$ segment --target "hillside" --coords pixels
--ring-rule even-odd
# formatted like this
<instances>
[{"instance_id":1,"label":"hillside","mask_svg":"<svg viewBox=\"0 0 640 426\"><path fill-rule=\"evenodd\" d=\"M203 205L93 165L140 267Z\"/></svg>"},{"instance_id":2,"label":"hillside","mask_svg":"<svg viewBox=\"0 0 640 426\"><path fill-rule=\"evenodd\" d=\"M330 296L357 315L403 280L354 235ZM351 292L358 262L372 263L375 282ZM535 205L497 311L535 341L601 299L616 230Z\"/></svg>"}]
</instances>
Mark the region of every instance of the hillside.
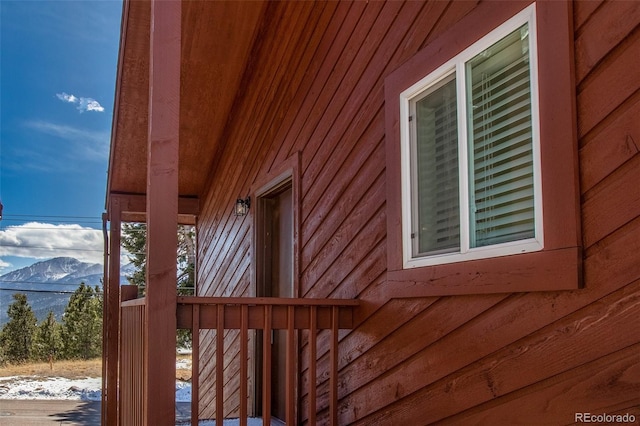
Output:
<instances>
[{"instance_id":1,"label":"hillside","mask_svg":"<svg viewBox=\"0 0 640 426\"><path fill-rule=\"evenodd\" d=\"M62 315L71 295L81 283L92 286L102 286L103 268L100 264L82 262L76 259L68 257L58 257L31 265L0 276L0 328L8 321L7 308L13 300L12 295L17 292L26 294L27 298L39 322L45 318L50 310L54 311L57 321L61 320ZM126 282L125 275L131 273L131 266L126 266L121 272L121 282Z\"/></svg>"}]
</instances>

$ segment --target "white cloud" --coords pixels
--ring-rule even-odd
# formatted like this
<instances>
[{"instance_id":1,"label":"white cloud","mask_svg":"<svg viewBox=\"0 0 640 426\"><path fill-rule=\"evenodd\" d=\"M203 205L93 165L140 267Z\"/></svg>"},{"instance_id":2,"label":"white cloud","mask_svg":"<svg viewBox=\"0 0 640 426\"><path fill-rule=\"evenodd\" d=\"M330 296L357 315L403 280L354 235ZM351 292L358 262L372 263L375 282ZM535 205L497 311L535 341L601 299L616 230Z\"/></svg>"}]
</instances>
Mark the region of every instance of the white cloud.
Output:
<instances>
[{"instance_id":1,"label":"white cloud","mask_svg":"<svg viewBox=\"0 0 640 426\"><path fill-rule=\"evenodd\" d=\"M65 102L77 104L77 108L81 113L85 111L89 111L104 112L104 107L101 106L99 102L92 98L88 97L77 97L72 94L67 94L66 92L62 92L62 93L55 94L57 98Z\"/></svg>"},{"instance_id":2,"label":"white cloud","mask_svg":"<svg viewBox=\"0 0 640 426\"><path fill-rule=\"evenodd\" d=\"M78 101L78 99L73 95L68 95L68 94L64 92L62 93L56 94L56 95L58 98L59 99L67 102L74 103Z\"/></svg>"},{"instance_id":3,"label":"white cloud","mask_svg":"<svg viewBox=\"0 0 640 426\"><path fill-rule=\"evenodd\" d=\"M31 222L21 225L8 227L0 231L0 256L12 256L37 259L47 259L57 257L72 257L84 262L95 263L103 263L103 236L102 231L74 224L59 225L36 222Z\"/></svg>"},{"instance_id":4,"label":"white cloud","mask_svg":"<svg viewBox=\"0 0 640 426\"><path fill-rule=\"evenodd\" d=\"M109 133L102 131L95 131L87 130L71 126L44 121L29 121L26 125L41 132L61 138L72 143L70 151L77 157L88 160L98 160L102 161L108 157L109 143Z\"/></svg>"},{"instance_id":5,"label":"white cloud","mask_svg":"<svg viewBox=\"0 0 640 426\"><path fill-rule=\"evenodd\" d=\"M56 136L64 139L76 141L87 141L99 143L108 143L109 139L109 134L101 131L90 131L71 126L44 121L30 121L26 123L28 126L48 134Z\"/></svg>"},{"instance_id":6,"label":"white cloud","mask_svg":"<svg viewBox=\"0 0 640 426\"><path fill-rule=\"evenodd\" d=\"M79 110L94 111L103 112L105 108L101 106L97 101L90 98L80 98L80 104L78 107Z\"/></svg>"}]
</instances>

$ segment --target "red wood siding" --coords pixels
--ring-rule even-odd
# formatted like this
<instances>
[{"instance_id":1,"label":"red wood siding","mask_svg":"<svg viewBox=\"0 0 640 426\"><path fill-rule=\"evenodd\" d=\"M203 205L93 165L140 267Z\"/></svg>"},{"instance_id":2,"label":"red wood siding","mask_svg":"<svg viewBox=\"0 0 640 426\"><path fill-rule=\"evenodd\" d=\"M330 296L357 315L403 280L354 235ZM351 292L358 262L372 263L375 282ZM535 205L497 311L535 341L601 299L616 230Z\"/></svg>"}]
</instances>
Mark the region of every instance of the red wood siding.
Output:
<instances>
[{"instance_id":1,"label":"red wood siding","mask_svg":"<svg viewBox=\"0 0 640 426\"><path fill-rule=\"evenodd\" d=\"M198 296L251 296L253 217L236 218L232 213L234 200L245 195L294 155L300 155L299 296L361 299L358 327L340 336L339 424L422 424L440 421L453 424L574 423L574 412L640 414L640 184L640 3L631 1L575 2L574 7L576 73L584 275L583 290L410 298L401 298L386 279L386 199L384 78L473 9L477 2L285 2L269 3L249 67L224 136L225 145L215 163L199 219ZM202 418L215 416L214 355L214 331L202 334L200 406ZM318 372L318 421L327 422L326 382L328 338L320 333ZM225 354L226 395L235 395L224 408L227 416L237 415L238 361L234 352ZM306 402L307 365L301 356L301 420L307 419ZM301 355L307 354L306 336L301 335ZM239 336L229 332L229 342Z\"/></svg>"}]
</instances>

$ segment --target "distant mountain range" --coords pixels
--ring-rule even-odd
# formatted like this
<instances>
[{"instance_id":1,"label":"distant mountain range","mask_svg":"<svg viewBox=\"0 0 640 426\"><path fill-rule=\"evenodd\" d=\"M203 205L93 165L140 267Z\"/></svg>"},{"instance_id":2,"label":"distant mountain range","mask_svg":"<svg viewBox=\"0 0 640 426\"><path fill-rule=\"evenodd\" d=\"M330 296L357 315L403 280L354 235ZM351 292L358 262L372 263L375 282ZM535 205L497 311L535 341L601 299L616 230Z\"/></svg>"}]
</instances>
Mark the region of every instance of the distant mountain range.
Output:
<instances>
[{"instance_id":1,"label":"distant mountain range","mask_svg":"<svg viewBox=\"0 0 640 426\"><path fill-rule=\"evenodd\" d=\"M81 283L92 286L102 286L103 268L101 264L86 263L70 257L58 257L16 270L0 276L0 328L8 321L7 311L8 307L13 301L13 293L23 293L27 295L27 299L39 321L45 319L49 311L53 311L59 322L71 295ZM126 275L130 275L134 269L132 265L126 265L121 271L120 283L126 283Z\"/></svg>"},{"instance_id":2,"label":"distant mountain range","mask_svg":"<svg viewBox=\"0 0 640 426\"><path fill-rule=\"evenodd\" d=\"M34 264L8 273L0 276L0 286L4 287L4 283L20 283L20 288L38 287L43 283L72 284L79 284L83 282L88 285L100 285L100 281L103 275L103 266L99 264L84 263L74 258L66 257L60 257L49 260L38 262Z\"/></svg>"}]
</instances>

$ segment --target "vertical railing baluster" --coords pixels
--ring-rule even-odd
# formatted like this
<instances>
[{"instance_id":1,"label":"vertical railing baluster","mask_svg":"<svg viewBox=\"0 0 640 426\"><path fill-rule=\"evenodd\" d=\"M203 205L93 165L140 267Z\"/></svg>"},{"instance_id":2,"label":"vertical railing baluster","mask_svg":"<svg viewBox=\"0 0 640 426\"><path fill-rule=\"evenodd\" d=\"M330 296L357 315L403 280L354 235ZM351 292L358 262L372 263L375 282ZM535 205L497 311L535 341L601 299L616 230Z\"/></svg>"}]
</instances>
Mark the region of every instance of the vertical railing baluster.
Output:
<instances>
[{"instance_id":1,"label":"vertical railing baluster","mask_svg":"<svg viewBox=\"0 0 640 426\"><path fill-rule=\"evenodd\" d=\"M146 395L145 374L147 369L147 365L144 361L144 352L145 348L144 333L144 326L146 318L146 305L141 305L137 310L138 317L137 326L137 335L134 344L136 348L136 352L135 365L139 366L137 370L136 375L138 382L138 389L137 393L138 397L138 402L140 405L140 409L136 412L139 426L143 426L146 419Z\"/></svg>"},{"instance_id":2,"label":"vertical railing baluster","mask_svg":"<svg viewBox=\"0 0 640 426\"><path fill-rule=\"evenodd\" d=\"M134 363L138 366L136 374L138 382L138 389L137 393L140 406L140 410L136 412L137 416L138 425L143 426L146 419L147 390L145 382L145 374L147 369L147 365L144 361L145 340L144 339L144 326L146 318L146 304L141 306L136 310L138 318L136 330L137 330L137 336L133 337L135 338L134 344L136 348L136 356Z\"/></svg>"},{"instance_id":3,"label":"vertical railing baluster","mask_svg":"<svg viewBox=\"0 0 640 426\"><path fill-rule=\"evenodd\" d=\"M240 426L247 426L247 419L248 415L247 411L248 389L247 390L248 382L248 373L247 369L248 363L248 304L242 304L241 307L240 354L239 360L240 362L240 418L239 420Z\"/></svg>"},{"instance_id":4,"label":"vertical railing baluster","mask_svg":"<svg viewBox=\"0 0 640 426\"><path fill-rule=\"evenodd\" d=\"M337 407L338 403L338 307L332 305L331 312L331 335L330 356L331 360L330 367L330 418L331 425L338 425L338 419Z\"/></svg>"},{"instance_id":5,"label":"vertical railing baluster","mask_svg":"<svg viewBox=\"0 0 640 426\"><path fill-rule=\"evenodd\" d=\"M127 385L124 379L126 377L127 361L127 353L130 349L128 342L127 336L130 325L127 316L127 308L120 308L121 328L119 337L120 339L120 353L118 354L119 362L118 380L120 388L120 395L117 412L119 412L119 418L115 420L120 423L121 418L126 414L126 407L122 397L126 395L126 387ZM103 409L106 410L106 403Z\"/></svg>"},{"instance_id":6,"label":"vertical railing baluster","mask_svg":"<svg viewBox=\"0 0 640 426\"><path fill-rule=\"evenodd\" d=\"M317 306L311 306L310 309L309 346L309 425L316 425L316 415L317 407L316 409L317 387L316 379L317 371Z\"/></svg>"},{"instance_id":7,"label":"vertical railing baluster","mask_svg":"<svg viewBox=\"0 0 640 426\"><path fill-rule=\"evenodd\" d=\"M191 381L192 385L191 402L191 422L192 426L197 426L199 421L199 346L200 312L198 304L192 304L192 326L191 330L192 336L192 370Z\"/></svg>"},{"instance_id":8,"label":"vertical railing baluster","mask_svg":"<svg viewBox=\"0 0 640 426\"><path fill-rule=\"evenodd\" d=\"M126 382L127 397L121 397L121 400L130 400L126 402L128 411L141 405L141 391L139 381L141 376L139 372L140 366L136 365L139 358L139 343L135 339L139 334L139 328L141 325L141 309L137 307L126 308L127 313L128 329L126 338L127 340L126 363L127 365L125 374L129 376L122 379ZM125 418L133 424L140 424L137 420L139 411L130 411Z\"/></svg>"},{"instance_id":9,"label":"vertical railing baluster","mask_svg":"<svg viewBox=\"0 0 640 426\"><path fill-rule=\"evenodd\" d=\"M123 346L127 347L123 354L124 358L122 376L122 393L126 390L127 396L121 395L120 399L122 405L121 409L122 417L129 421L133 422L135 418L135 414L130 411L140 400L138 385L138 372L134 360L137 360L137 347L132 337L137 337L137 327L139 327L139 309L137 308L125 308L126 316L126 331L123 337Z\"/></svg>"},{"instance_id":10,"label":"vertical railing baluster","mask_svg":"<svg viewBox=\"0 0 640 426\"><path fill-rule=\"evenodd\" d=\"M144 387L143 382L144 378L142 372L143 371L142 352L141 347L143 344L143 329L142 331L144 316L143 307L135 307L133 310L133 319L135 326L133 333L129 337L133 340L129 343L132 350L129 361L133 372L132 382L135 387L133 390L135 397L135 399L140 406L140 410L133 413L131 420L136 424L141 425L144 409L143 410L144 400ZM137 336L140 340L136 339Z\"/></svg>"},{"instance_id":11,"label":"vertical railing baluster","mask_svg":"<svg viewBox=\"0 0 640 426\"><path fill-rule=\"evenodd\" d=\"M271 342L272 328L271 323L272 319L273 305L265 305L264 309L263 344L263 373L262 394L263 392L262 408L263 424L267 425L271 425L271 367L272 347Z\"/></svg>"},{"instance_id":12,"label":"vertical railing baluster","mask_svg":"<svg viewBox=\"0 0 640 426\"><path fill-rule=\"evenodd\" d=\"M286 350L286 383L285 387L286 397L286 425L295 425L295 381L296 377L295 370L295 362L294 319L295 310L293 305L289 305L287 308L287 327Z\"/></svg>"},{"instance_id":13,"label":"vertical railing baluster","mask_svg":"<svg viewBox=\"0 0 640 426\"><path fill-rule=\"evenodd\" d=\"M224 364L224 304L218 304L217 307L216 342L216 425L223 425L224 413L223 387L224 385L223 372Z\"/></svg>"},{"instance_id":14,"label":"vertical railing baluster","mask_svg":"<svg viewBox=\"0 0 640 426\"><path fill-rule=\"evenodd\" d=\"M121 396L120 400L126 400L127 409L123 409L123 414L126 410L130 410L140 403L141 399L141 392L139 385L140 376L136 362L138 359L138 353L139 349L134 337L138 337L138 327L140 327L140 311L139 307L125 308L127 312L127 325L126 342L124 343L127 347L125 354L127 367L124 374L130 377L123 376L123 386L127 390L127 397ZM129 411L126 416L126 419L134 424L139 424L136 421L136 411L133 412Z\"/></svg>"},{"instance_id":15,"label":"vertical railing baluster","mask_svg":"<svg viewBox=\"0 0 640 426\"><path fill-rule=\"evenodd\" d=\"M138 385L139 376L135 362L138 358L137 353L138 349L134 340L138 333L137 329L140 325L140 316L138 307L132 308L124 308L127 324L123 329L126 329L123 344L126 348L123 354L126 359L123 363L122 380L122 387L121 394L126 390L127 396L120 395L122 417L133 424L139 424L135 421L136 411L130 411L136 408L140 401L140 391Z\"/></svg>"},{"instance_id":16,"label":"vertical railing baluster","mask_svg":"<svg viewBox=\"0 0 640 426\"><path fill-rule=\"evenodd\" d=\"M119 361L120 365L118 381L119 381L121 397L120 398L118 410L121 418L126 414L126 407L122 397L126 394L126 388L127 384L124 378L126 377L127 361L127 352L131 349L128 345L128 328L131 326L127 317L127 308L121 308L121 316L122 326L120 336L120 346L121 350L119 354ZM118 423L121 419L117 419Z\"/></svg>"},{"instance_id":17,"label":"vertical railing baluster","mask_svg":"<svg viewBox=\"0 0 640 426\"><path fill-rule=\"evenodd\" d=\"M138 397L137 393L133 393L133 386L137 377L132 375L132 358L136 349L131 338L132 328L138 326L135 315L137 310L133 310L133 315L131 315L131 308L125 308L124 311L127 317L126 336L125 335L123 345L126 345L126 349L123 353L123 360L122 364L126 366L126 370L121 373L122 377L121 384L122 388L121 393L126 391L127 395L126 397L121 396L121 409L122 417L133 420L133 414L127 411L130 407L130 402L125 400L133 398L134 401L138 401ZM126 376L131 374L131 377Z\"/></svg>"}]
</instances>

